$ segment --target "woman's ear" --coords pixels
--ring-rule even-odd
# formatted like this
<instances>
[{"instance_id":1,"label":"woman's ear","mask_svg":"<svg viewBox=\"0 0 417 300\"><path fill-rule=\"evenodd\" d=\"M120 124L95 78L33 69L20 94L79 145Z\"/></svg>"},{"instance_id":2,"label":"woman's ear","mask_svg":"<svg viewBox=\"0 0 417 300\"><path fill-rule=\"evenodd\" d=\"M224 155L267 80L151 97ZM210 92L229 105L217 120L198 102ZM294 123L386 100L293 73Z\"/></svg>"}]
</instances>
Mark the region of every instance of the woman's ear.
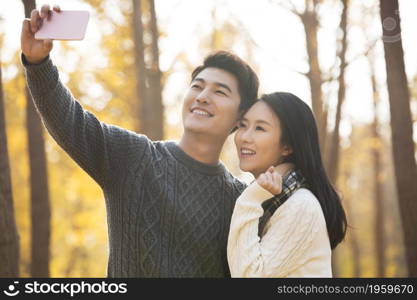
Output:
<instances>
[{"instance_id":1,"label":"woman's ear","mask_svg":"<svg viewBox=\"0 0 417 300\"><path fill-rule=\"evenodd\" d=\"M289 146L285 145L283 148L283 150L282 155L287 156L288 156L293 153L293 149Z\"/></svg>"}]
</instances>

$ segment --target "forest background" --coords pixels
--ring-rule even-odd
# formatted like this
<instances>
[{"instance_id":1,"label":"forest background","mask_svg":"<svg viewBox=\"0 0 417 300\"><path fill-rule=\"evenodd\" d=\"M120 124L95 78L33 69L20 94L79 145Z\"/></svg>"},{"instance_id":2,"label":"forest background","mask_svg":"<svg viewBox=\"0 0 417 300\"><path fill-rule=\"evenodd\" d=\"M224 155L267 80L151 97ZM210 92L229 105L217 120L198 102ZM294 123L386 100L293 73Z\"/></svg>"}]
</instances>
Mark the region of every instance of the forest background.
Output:
<instances>
[{"instance_id":1,"label":"forest background","mask_svg":"<svg viewBox=\"0 0 417 300\"><path fill-rule=\"evenodd\" d=\"M398 277L417 276L417 181L416 153L417 133L417 32L417 1L375 0L218 0L204 1L182 0L83 0L63 1L6 0L0 3L0 276L43 277L106 277L108 246L106 215L103 195L98 185L61 150L45 130L34 109L27 90L20 58L20 33L22 21L34 7L40 8L42 4L57 4L64 10L89 10L90 20L85 40L74 42L55 42L51 57L59 69L61 78L84 107L92 112L102 121L146 134L153 139L178 140L182 132L181 117L182 99L188 87L191 71L212 51L221 49L235 52L255 69L260 79L260 94L285 90L297 95L312 107L318 124L323 155L328 174L341 196L350 224L346 240L333 252L333 269L335 277ZM234 175L249 183L251 175L240 172L232 136L226 143L221 159Z\"/></svg>"}]
</instances>

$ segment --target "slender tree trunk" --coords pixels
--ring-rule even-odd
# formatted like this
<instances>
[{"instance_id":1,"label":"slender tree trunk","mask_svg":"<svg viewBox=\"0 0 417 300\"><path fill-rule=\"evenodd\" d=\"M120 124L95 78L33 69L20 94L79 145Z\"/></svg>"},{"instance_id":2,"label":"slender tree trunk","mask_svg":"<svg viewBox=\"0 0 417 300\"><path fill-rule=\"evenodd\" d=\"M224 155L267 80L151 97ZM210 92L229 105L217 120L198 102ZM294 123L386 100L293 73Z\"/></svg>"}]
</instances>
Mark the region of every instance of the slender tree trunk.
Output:
<instances>
[{"instance_id":1,"label":"slender tree trunk","mask_svg":"<svg viewBox=\"0 0 417 300\"><path fill-rule=\"evenodd\" d=\"M31 234L32 237L31 242L31 273L32 277L49 277L50 243L50 221L51 217L48 188L48 181L46 157L42 124L32 102L31 95L26 87L27 107L27 123L30 164L31 209L31 223L32 227Z\"/></svg>"},{"instance_id":2,"label":"slender tree trunk","mask_svg":"<svg viewBox=\"0 0 417 300\"><path fill-rule=\"evenodd\" d=\"M297 10L291 0L287 0L287 9L298 17L300 18L305 32L305 38L308 61L309 66L309 70L306 76L309 81L311 94L312 108L317 124L319 136L319 140L321 151L325 150L326 137L327 133L327 109L324 105L323 100L322 86L323 82L323 78L319 63L318 48L318 37L319 21L317 11L318 6L321 0L304 0L305 6L303 13Z\"/></svg>"},{"instance_id":3,"label":"slender tree trunk","mask_svg":"<svg viewBox=\"0 0 417 300\"><path fill-rule=\"evenodd\" d=\"M143 37L142 8L142 0L132 0L133 6L133 18L134 40L135 45L134 49L136 72L136 91L137 99L139 104L138 106L140 111L138 113L139 117L138 119L139 123L138 128L139 131L144 134L148 134L149 126L152 117L150 114L151 108L149 104L147 85L147 74L145 62L145 53Z\"/></svg>"},{"instance_id":4,"label":"slender tree trunk","mask_svg":"<svg viewBox=\"0 0 417 300\"><path fill-rule=\"evenodd\" d=\"M353 276L357 278L361 278L361 266L360 261L361 253L359 243L358 241L356 232L351 231L350 234L350 247L352 252L353 264Z\"/></svg>"},{"instance_id":5,"label":"slender tree trunk","mask_svg":"<svg viewBox=\"0 0 417 300\"><path fill-rule=\"evenodd\" d=\"M32 227L31 234L31 273L32 277L49 277L50 245L50 208L48 188L48 181L46 157L42 124L34 106L30 93L26 86L26 97L27 101L26 118L26 123L28 135L30 170L31 204L31 223ZM31 12L36 6L35 0L23 0L25 12L25 17L29 18Z\"/></svg>"},{"instance_id":6,"label":"slender tree trunk","mask_svg":"<svg viewBox=\"0 0 417 300\"><path fill-rule=\"evenodd\" d=\"M330 181L336 184L338 171L340 146L339 143L340 138L339 133L342 106L345 98L345 74L346 62L347 40L347 26L348 4L348 0L343 0L342 3L343 6L339 28L342 34L341 45L341 49L339 54L340 62L340 71L338 80L339 82L338 99L335 120L335 127L329 142L326 139L326 145L323 145L325 141L321 141L323 147L327 146L329 150L327 151L328 155L325 160L327 163L327 170ZM337 252L334 252L332 263L333 271L336 277L340 274L340 271L337 264L338 256ZM325 124L321 131L324 138L326 136L327 118L327 111L324 115Z\"/></svg>"},{"instance_id":7,"label":"slender tree trunk","mask_svg":"<svg viewBox=\"0 0 417 300\"><path fill-rule=\"evenodd\" d=\"M352 255L353 273L353 277L359 278L362 272L361 269L361 252L357 235L357 231L355 225L356 225L354 212L351 203L352 197L349 193L348 199L345 199L344 204L349 216L349 221L352 226L353 223L353 228L349 232L349 244ZM350 171L346 171L346 175L345 178L349 179L351 176Z\"/></svg>"},{"instance_id":8,"label":"slender tree trunk","mask_svg":"<svg viewBox=\"0 0 417 300\"><path fill-rule=\"evenodd\" d=\"M342 33L341 45L341 49L339 54L340 64L340 71L338 80L339 84L338 95L338 99L335 120L335 127L328 145L329 148L327 160L327 169L328 175L331 181L336 185L339 166L340 138L339 132L340 126L342 108L345 98L345 76L346 62L347 40L347 27L348 5L349 5L348 0L341 0L343 7L340 24L339 28Z\"/></svg>"},{"instance_id":9,"label":"slender tree trunk","mask_svg":"<svg viewBox=\"0 0 417 300\"><path fill-rule=\"evenodd\" d=\"M164 120L162 97L162 86L161 73L159 65L159 49L158 44L159 36L155 6L154 0L149 0L150 14L150 28L152 40L151 47L151 58L152 56L151 66L149 72L149 82L150 94L149 101L151 102L152 108L151 112L152 116L151 118L152 124L149 124L149 128L148 135L152 140L161 140L164 136L164 132L163 128Z\"/></svg>"},{"instance_id":10,"label":"slender tree trunk","mask_svg":"<svg viewBox=\"0 0 417 300\"><path fill-rule=\"evenodd\" d=\"M415 231L417 224L417 165L416 165L411 113L410 108L410 98L407 77L405 72L403 48L401 38L401 31L398 2L397 0L380 0L380 7L381 21L383 29L383 36L386 67L391 120L392 138L393 153L396 182L404 236L406 258L410 277L417 277L417 235Z\"/></svg>"},{"instance_id":11,"label":"slender tree trunk","mask_svg":"<svg viewBox=\"0 0 417 300\"><path fill-rule=\"evenodd\" d=\"M374 114L374 119L371 127L371 131L373 142L372 154L374 174L374 207L375 211L374 228L376 256L375 255L376 263L376 273L377 277L385 277L385 269L386 265L385 254L385 246L386 248L384 224L385 213L384 196L382 187L383 183L381 183L383 170L382 167L382 156L381 152L382 140L378 132L378 126L379 122L377 108L378 108L379 96L375 75L373 60L369 58L371 73L371 78L373 94Z\"/></svg>"},{"instance_id":12,"label":"slender tree trunk","mask_svg":"<svg viewBox=\"0 0 417 300\"><path fill-rule=\"evenodd\" d=\"M307 0L306 5L305 12L299 15L305 30L306 38L306 45L310 69L307 75L309 82L311 91L312 107L317 123L320 144L322 151L324 150L327 124L323 107L323 99L321 86L323 82L321 70L319 65L318 50L318 43L317 36L319 23L317 15L315 11L318 1L314 0Z\"/></svg>"},{"instance_id":13,"label":"slender tree trunk","mask_svg":"<svg viewBox=\"0 0 417 300\"><path fill-rule=\"evenodd\" d=\"M0 265L0 277L19 277L19 239L14 215L14 211L9 160L7 145L7 137L6 130L4 97L2 83L2 78L1 63L0 66Z\"/></svg>"}]
</instances>

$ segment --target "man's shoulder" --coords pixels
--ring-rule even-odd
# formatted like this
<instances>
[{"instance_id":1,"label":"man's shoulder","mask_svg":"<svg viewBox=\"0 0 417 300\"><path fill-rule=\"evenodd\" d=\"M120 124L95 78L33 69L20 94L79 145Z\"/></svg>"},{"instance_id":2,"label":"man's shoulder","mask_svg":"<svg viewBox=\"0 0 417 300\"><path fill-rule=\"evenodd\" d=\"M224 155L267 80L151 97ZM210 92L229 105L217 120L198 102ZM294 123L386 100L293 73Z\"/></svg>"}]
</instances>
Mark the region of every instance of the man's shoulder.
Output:
<instances>
[{"instance_id":1,"label":"man's shoulder","mask_svg":"<svg viewBox=\"0 0 417 300\"><path fill-rule=\"evenodd\" d=\"M245 188L246 190L247 185L245 182L236 177L225 168L224 176L226 184L237 193L240 194L242 193Z\"/></svg>"}]
</instances>

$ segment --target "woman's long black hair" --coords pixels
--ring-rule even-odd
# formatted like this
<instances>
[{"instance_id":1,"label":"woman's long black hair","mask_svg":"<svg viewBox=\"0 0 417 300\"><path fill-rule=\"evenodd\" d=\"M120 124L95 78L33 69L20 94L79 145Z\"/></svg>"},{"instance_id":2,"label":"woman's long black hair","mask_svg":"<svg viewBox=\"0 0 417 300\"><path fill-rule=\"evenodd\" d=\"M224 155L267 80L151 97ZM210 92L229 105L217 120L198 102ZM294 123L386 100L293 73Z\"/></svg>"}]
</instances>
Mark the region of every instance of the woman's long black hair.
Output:
<instances>
[{"instance_id":1,"label":"woman's long black hair","mask_svg":"<svg viewBox=\"0 0 417 300\"><path fill-rule=\"evenodd\" d=\"M281 144L291 147L293 152L284 161L293 163L305 178L311 191L317 198L322 208L326 222L331 248L334 249L344 238L346 233L347 223L346 215L341 203L340 198L327 177L323 164L320 150L317 126L312 112L308 105L296 96L290 93L280 92L264 95L258 101L264 101L275 113L279 119L281 127Z\"/></svg>"}]
</instances>

